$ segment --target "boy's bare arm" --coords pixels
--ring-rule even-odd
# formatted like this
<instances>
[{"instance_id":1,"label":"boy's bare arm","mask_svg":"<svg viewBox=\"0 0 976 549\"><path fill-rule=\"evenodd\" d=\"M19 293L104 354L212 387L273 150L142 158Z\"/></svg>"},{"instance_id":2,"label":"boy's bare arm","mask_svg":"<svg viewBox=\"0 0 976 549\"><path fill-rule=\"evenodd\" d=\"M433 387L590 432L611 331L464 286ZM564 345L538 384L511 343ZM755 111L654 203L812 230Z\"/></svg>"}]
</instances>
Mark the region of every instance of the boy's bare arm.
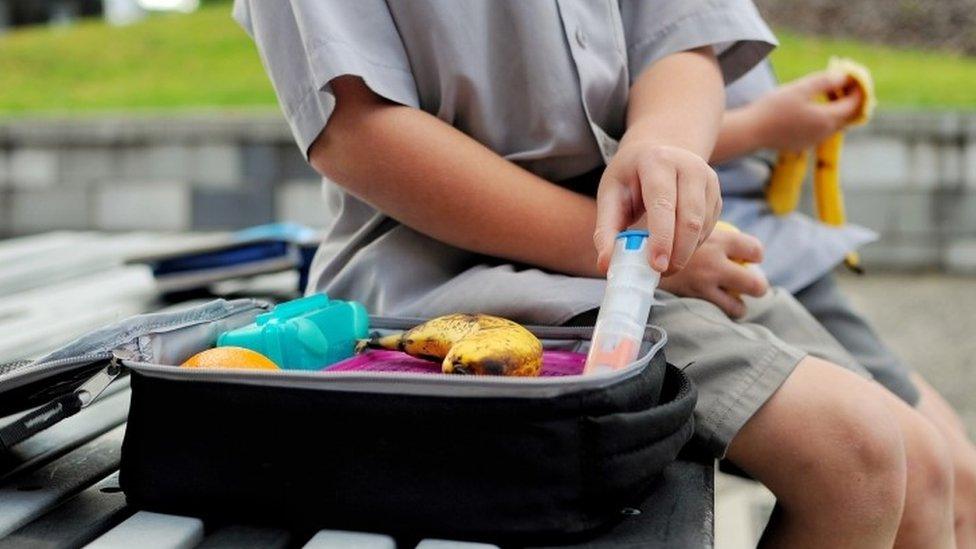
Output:
<instances>
[{"instance_id":1,"label":"boy's bare arm","mask_svg":"<svg viewBox=\"0 0 976 549\"><path fill-rule=\"evenodd\" d=\"M624 141L632 140L683 148L707 159L712 151L718 134L724 109L724 85L719 67L711 46L674 54L662 59L643 72L633 83L628 101L627 126Z\"/></svg>"},{"instance_id":2,"label":"boy's bare arm","mask_svg":"<svg viewBox=\"0 0 976 549\"><path fill-rule=\"evenodd\" d=\"M598 195L598 217L595 238L602 266L606 264L617 231L633 224L646 213L646 222L651 233L652 267L669 275L683 269L696 249L710 234L721 212L721 200L716 173L705 162L710 155L717 136L724 106L724 87L722 78L713 50L709 47L674 54L662 59L643 72L632 85L628 105L627 128L619 149L605 171Z\"/></svg>"},{"instance_id":3,"label":"boy's bare arm","mask_svg":"<svg viewBox=\"0 0 976 549\"><path fill-rule=\"evenodd\" d=\"M754 152L764 147L759 130L754 109L748 106L728 110L724 113L720 134L710 159L713 164L719 164Z\"/></svg>"},{"instance_id":4,"label":"boy's bare arm","mask_svg":"<svg viewBox=\"0 0 976 549\"><path fill-rule=\"evenodd\" d=\"M471 251L539 266L554 271L583 276L599 276L592 236L596 212L594 200L555 185L511 163L463 133L423 111L387 102L369 90L358 77L346 76L332 81L338 103L328 125L309 150L312 166L345 189L399 221L438 240Z\"/></svg>"}]
</instances>

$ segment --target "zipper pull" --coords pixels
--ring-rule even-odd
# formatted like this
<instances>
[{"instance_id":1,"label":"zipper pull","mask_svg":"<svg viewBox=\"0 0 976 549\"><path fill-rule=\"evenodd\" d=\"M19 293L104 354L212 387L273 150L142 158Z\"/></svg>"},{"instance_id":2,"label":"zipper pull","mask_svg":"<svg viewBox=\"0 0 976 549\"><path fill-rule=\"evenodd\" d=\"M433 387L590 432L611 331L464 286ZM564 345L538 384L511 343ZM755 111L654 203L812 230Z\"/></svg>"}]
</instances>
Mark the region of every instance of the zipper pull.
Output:
<instances>
[{"instance_id":1,"label":"zipper pull","mask_svg":"<svg viewBox=\"0 0 976 549\"><path fill-rule=\"evenodd\" d=\"M78 388L74 393L78 398L81 408L85 408L97 399L101 394L121 373L123 368L122 363L123 358L113 351L113 355L106 366Z\"/></svg>"},{"instance_id":2,"label":"zipper pull","mask_svg":"<svg viewBox=\"0 0 976 549\"><path fill-rule=\"evenodd\" d=\"M63 395L53 400L0 429L0 453L30 437L77 413L82 409L90 405L123 371L123 357L113 352L113 356L101 370L74 391Z\"/></svg>"}]
</instances>

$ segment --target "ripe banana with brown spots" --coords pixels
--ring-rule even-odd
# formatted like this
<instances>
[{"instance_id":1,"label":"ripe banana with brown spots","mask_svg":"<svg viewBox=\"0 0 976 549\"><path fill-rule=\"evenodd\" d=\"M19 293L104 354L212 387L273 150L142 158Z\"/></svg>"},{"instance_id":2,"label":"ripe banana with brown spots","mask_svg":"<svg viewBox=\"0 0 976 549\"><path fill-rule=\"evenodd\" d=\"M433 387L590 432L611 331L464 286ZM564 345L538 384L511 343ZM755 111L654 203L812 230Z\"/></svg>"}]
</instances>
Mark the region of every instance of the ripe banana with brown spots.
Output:
<instances>
[{"instance_id":1,"label":"ripe banana with brown spots","mask_svg":"<svg viewBox=\"0 0 976 549\"><path fill-rule=\"evenodd\" d=\"M453 314L435 318L402 333L361 340L357 346L357 352L369 348L377 348L402 351L414 357L442 361L442 373L453 374L524 376L538 376L541 371L543 350L541 342L529 330L514 322L498 317L480 314Z\"/></svg>"},{"instance_id":2,"label":"ripe banana with brown spots","mask_svg":"<svg viewBox=\"0 0 976 549\"><path fill-rule=\"evenodd\" d=\"M827 225L840 226L846 223L843 197L839 177L839 165L843 141L843 132L837 132L816 146L816 163L814 171L814 192L818 218ZM767 191L767 201L775 214L783 215L794 210L798 204L802 183L806 170L807 152L780 151ZM839 99L856 88L861 92L863 99L849 126L862 125L870 119L876 104L873 81L870 72L863 66L849 59L833 57L828 64L828 71L846 74L853 85L828 93L825 99L830 102ZM845 259L845 264L854 271L861 272L859 255L855 252L850 252Z\"/></svg>"},{"instance_id":3,"label":"ripe banana with brown spots","mask_svg":"<svg viewBox=\"0 0 976 549\"><path fill-rule=\"evenodd\" d=\"M766 193L767 201L772 211L777 215L784 215L795 210L798 205L801 195L802 182L807 168L808 151L779 151L777 162L773 169Z\"/></svg>"}]
</instances>

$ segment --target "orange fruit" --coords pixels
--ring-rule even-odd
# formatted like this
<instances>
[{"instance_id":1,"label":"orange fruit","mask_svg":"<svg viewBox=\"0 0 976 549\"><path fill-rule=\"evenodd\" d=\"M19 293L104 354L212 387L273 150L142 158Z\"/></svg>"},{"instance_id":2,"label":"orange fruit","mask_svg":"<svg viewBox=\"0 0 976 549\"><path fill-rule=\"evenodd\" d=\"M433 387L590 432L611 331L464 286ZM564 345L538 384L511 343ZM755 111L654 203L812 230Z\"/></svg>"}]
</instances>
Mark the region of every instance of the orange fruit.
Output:
<instances>
[{"instance_id":1,"label":"orange fruit","mask_svg":"<svg viewBox=\"0 0 976 549\"><path fill-rule=\"evenodd\" d=\"M185 361L181 366L193 368L219 368L242 369L275 370L279 367L265 356L252 350L240 347L216 347L196 354Z\"/></svg>"}]
</instances>

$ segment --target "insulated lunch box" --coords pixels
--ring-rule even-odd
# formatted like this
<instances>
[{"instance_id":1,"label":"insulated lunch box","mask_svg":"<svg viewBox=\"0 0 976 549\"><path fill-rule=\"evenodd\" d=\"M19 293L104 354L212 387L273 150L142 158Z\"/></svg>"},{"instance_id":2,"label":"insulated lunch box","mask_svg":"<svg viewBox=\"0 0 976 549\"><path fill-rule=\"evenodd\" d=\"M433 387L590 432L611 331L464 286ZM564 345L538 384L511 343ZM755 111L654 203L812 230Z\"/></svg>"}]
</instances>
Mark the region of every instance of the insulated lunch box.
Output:
<instances>
[{"instance_id":1,"label":"insulated lunch box","mask_svg":"<svg viewBox=\"0 0 976 549\"><path fill-rule=\"evenodd\" d=\"M187 310L139 316L92 333L43 358L0 371L0 394L33 395L32 406L55 393L37 390L45 380L58 379L63 410L76 410L97 396L100 387L126 371L131 376L132 398L122 453L120 484L131 506L153 511L267 523L381 532L397 535L497 541L560 540L588 535L617 521L621 509L643 500L656 477L692 436L696 391L684 374L664 361L665 332L653 326L647 327L639 358L619 371L606 375L520 378L345 370L305 371L206 370L174 367L190 355L213 346L219 334L248 324L271 306L256 300L217 301ZM592 327L529 327L548 349L587 353ZM423 319L371 318L371 328L382 333L411 328ZM36 425L6 434L9 445L37 430ZM53 399L32 414L51 414Z\"/></svg>"}]
</instances>

